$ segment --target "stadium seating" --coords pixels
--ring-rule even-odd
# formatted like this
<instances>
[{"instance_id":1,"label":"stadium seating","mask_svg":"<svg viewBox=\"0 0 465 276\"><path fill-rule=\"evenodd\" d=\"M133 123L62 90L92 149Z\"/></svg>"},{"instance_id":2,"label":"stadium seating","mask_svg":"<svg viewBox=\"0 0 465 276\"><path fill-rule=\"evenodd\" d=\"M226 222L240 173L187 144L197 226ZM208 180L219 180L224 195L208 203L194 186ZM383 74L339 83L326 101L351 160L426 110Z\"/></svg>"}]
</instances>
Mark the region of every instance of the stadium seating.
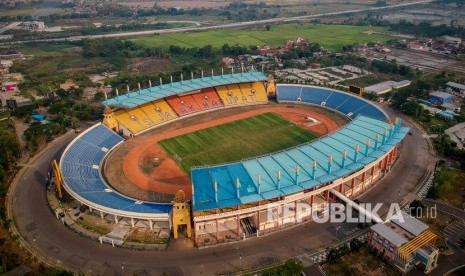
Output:
<instances>
[{"instance_id":1,"label":"stadium seating","mask_svg":"<svg viewBox=\"0 0 465 276\"><path fill-rule=\"evenodd\" d=\"M255 97L257 102L268 102L268 96L267 96L264 84L261 82L254 82L253 84L252 82L252 87L255 91Z\"/></svg>"},{"instance_id":2,"label":"stadium seating","mask_svg":"<svg viewBox=\"0 0 465 276\"><path fill-rule=\"evenodd\" d=\"M198 105L201 110L204 111L219 108L224 106L222 101L218 96L214 88L205 88L207 89L202 89L199 93L193 94L192 95L193 98Z\"/></svg>"},{"instance_id":3,"label":"stadium seating","mask_svg":"<svg viewBox=\"0 0 465 276\"><path fill-rule=\"evenodd\" d=\"M172 208L172 204L161 204L141 202L121 195L113 191L102 179L99 172L98 167L103 159L106 152L123 140L122 138L103 125L99 124L84 133L67 148L62 157L60 164L65 185L68 192L76 194L80 197L97 205L107 208L129 212L141 213L168 214Z\"/></svg>"},{"instance_id":4,"label":"stadium seating","mask_svg":"<svg viewBox=\"0 0 465 276\"><path fill-rule=\"evenodd\" d=\"M264 87L262 83L244 83L240 84L233 84L215 87L225 106L244 105L251 104L264 103L268 101Z\"/></svg>"},{"instance_id":5,"label":"stadium seating","mask_svg":"<svg viewBox=\"0 0 465 276\"><path fill-rule=\"evenodd\" d=\"M152 127L171 120L177 118L176 114L171 108L166 101L162 100L158 100L151 103L147 103L135 108L129 109L121 109L115 112L115 116L116 120L134 134L136 134L144 130L148 129Z\"/></svg>"},{"instance_id":6,"label":"stadium seating","mask_svg":"<svg viewBox=\"0 0 465 276\"><path fill-rule=\"evenodd\" d=\"M200 107L191 95L186 95L180 96L177 95L166 98L167 103L171 106L171 107L177 114L179 116L183 116L191 114L197 112L201 111Z\"/></svg>"},{"instance_id":7,"label":"stadium seating","mask_svg":"<svg viewBox=\"0 0 465 276\"><path fill-rule=\"evenodd\" d=\"M216 90L224 105L226 106L230 106L239 105L243 104L242 97L239 87L234 88L234 86L232 90L225 85L226 86L220 86L216 87Z\"/></svg>"},{"instance_id":8,"label":"stadium seating","mask_svg":"<svg viewBox=\"0 0 465 276\"><path fill-rule=\"evenodd\" d=\"M329 108L340 112L353 119L360 115L366 116L380 120L386 120L387 118L383 111L379 108L354 94L351 94L340 91L325 88L309 86L291 85L278 85L277 88L278 101L286 102L293 101L298 101L299 98L301 102L319 105L323 105Z\"/></svg>"},{"instance_id":9,"label":"stadium seating","mask_svg":"<svg viewBox=\"0 0 465 276\"><path fill-rule=\"evenodd\" d=\"M264 103L268 102L268 97L267 99L265 88L263 84L264 83L240 83L239 86L242 94L245 98L246 102L255 103Z\"/></svg>"}]
</instances>

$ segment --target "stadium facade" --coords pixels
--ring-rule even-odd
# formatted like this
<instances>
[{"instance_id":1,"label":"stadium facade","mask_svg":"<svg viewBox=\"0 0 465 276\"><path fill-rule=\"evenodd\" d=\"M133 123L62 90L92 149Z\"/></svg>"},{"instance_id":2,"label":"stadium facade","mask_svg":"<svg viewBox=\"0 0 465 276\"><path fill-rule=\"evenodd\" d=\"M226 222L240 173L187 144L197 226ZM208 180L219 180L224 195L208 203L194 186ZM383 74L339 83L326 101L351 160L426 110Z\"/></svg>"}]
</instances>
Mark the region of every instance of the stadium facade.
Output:
<instances>
[{"instance_id":1,"label":"stadium facade","mask_svg":"<svg viewBox=\"0 0 465 276\"><path fill-rule=\"evenodd\" d=\"M60 165L63 186L70 195L93 210L100 211L102 217L106 214L113 215L116 223L122 217L130 218L133 225L136 220L148 220L151 228L154 221L169 222L176 230L178 222L191 215L195 245L207 246L259 236L284 229L302 222L311 220L312 214L321 215L325 206L333 199L330 190L334 189L351 198L358 196L372 186L390 170L398 157L398 150L409 128L401 127L400 119L391 124L385 113L375 105L355 95L336 90L313 86L295 85L274 85L272 78L268 79L261 71L204 77L156 86L127 93L104 101L106 107L103 124L97 124L81 134L69 144L61 158ZM216 110L248 105L268 104L268 96L277 96L278 102L285 103L314 105L329 109L351 119L349 123L336 131L309 143L264 156L256 157L233 163L192 169L192 191L191 212L180 217L176 210L180 209L177 203L146 202L131 198L116 191L107 183L102 174L102 164L108 153L124 142L122 136L135 136L182 118Z\"/></svg>"}]
</instances>

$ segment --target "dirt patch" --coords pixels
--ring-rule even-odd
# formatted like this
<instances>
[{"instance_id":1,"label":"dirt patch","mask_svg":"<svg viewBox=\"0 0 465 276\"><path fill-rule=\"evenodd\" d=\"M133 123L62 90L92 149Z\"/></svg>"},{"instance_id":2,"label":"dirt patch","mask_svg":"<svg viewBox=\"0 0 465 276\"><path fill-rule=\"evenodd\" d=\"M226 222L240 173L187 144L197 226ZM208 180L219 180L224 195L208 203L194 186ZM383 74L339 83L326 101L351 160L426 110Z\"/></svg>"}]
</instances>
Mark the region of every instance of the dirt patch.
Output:
<instances>
[{"instance_id":1,"label":"dirt patch","mask_svg":"<svg viewBox=\"0 0 465 276\"><path fill-rule=\"evenodd\" d=\"M347 122L340 116L320 108L300 105L267 105L263 106L244 107L220 110L203 114L177 121L165 126L158 128L151 132L126 142L112 153L106 162L105 174L109 182L115 189L129 196L144 200L161 199L161 195L173 195L179 190L184 190L188 199L192 198L191 183L190 178L166 152L158 145L158 141L172 137L246 118L269 112L273 112L296 124L301 126L320 136L334 131ZM309 118L313 119L309 125Z\"/></svg>"},{"instance_id":2,"label":"dirt patch","mask_svg":"<svg viewBox=\"0 0 465 276\"><path fill-rule=\"evenodd\" d=\"M137 73L142 72L149 75L156 75L163 72L173 71L175 69L172 62L168 59L156 58L131 58L129 60L128 69L132 72Z\"/></svg>"}]
</instances>

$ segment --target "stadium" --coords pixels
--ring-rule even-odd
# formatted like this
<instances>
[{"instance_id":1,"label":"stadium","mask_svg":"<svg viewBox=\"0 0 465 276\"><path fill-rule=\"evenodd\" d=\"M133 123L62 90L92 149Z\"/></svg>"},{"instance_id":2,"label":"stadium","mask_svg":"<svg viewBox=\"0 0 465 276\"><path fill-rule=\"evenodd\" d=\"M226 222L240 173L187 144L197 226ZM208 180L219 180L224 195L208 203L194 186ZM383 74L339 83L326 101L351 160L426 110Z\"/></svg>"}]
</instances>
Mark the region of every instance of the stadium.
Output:
<instances>
[{"instance_id":1,"label":"stadium","mask_svg":"<svg viewBox=\"0 0 465 276\"><path fill-rule=\"evenodd\" d=\"M150 229L156 224L167 224L177 239L179 227L199 247L242 240L275 232L311 220L313 214L322 215L327 203L334 199L336 193L349 198L355 198L371 187L389 171L397 159L403 139L408 132L399 119L392 121L382 109L358 95L328 88L303 85L277 84L262 72L252 71L208 76L186 80L153 86L129 92L104 101L105 110L103 122L95 125L78 135L66 148L59 163L59 191L62 186L71 197L103 216L113 216L116 224L120 219L129 219L133 227L139 221L145 221ZM146 159L153 165L149 172L144 171ZM122 184L116 181L122 174L127 181ZM139 196L144 191L154 196ZM246 134L237 138L240 131Z\"/></svg>"}]
</instances>

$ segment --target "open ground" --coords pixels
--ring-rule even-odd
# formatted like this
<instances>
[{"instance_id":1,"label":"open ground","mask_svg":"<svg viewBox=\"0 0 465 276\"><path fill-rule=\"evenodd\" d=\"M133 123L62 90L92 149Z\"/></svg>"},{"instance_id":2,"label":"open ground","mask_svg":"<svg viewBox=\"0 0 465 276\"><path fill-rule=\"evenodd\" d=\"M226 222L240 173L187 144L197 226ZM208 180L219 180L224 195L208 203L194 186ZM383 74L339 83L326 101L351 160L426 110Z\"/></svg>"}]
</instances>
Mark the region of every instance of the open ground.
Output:
<instances>
[{"instance_id":1,"label":"open ground","mask_svg":"<svg viewBox=\"0 0 465 276\"><path fill-rule=\"evenodd\" d=\"M303 106L293 107L282 105L268 106L248 107L223 110L199 115L157 129L149 133L126 142L112 153L105 165L105 175L113 187L124 194L138 199L145 200L167 201L170 197L165 195L172 195L178 190L184 190L189 199L191 196L191 179L181 168L161 147L158 142L165 139L197 131L262 114L272 112L278 114L291 122L303 127L319 136L329 133L337 129L346 122L340 116L319 108ZM144 168L139 165L149 157L157 157L160 163L148 174L144 172ZM322 123L307 125L306 116L309 116Z\"/></svg>"}]
</instances>

